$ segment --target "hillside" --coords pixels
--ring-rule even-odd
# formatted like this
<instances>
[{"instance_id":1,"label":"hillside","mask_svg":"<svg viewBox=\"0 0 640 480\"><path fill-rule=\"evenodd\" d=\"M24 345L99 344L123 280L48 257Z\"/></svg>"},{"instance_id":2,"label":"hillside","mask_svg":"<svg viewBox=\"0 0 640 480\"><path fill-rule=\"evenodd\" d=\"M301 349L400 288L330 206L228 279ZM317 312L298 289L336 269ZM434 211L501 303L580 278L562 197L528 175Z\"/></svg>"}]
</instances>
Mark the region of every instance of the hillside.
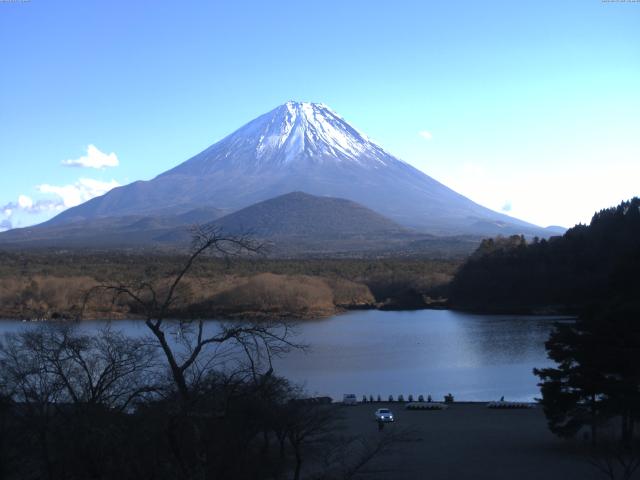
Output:
<instances>
[{"instance_id":1,"label":"hillside","mask_svg":"<svg viewBox=\"0 0 640 480\"><path fill-rule=\"evenodd\" d=\"M250 231L256 236L264 238L291 236L325 238L336 238L357 235L363 236L370 235L410 233L407 229L377 213L355 202L339 198L319 197L300 192L293 192L247 207L213 222L227 232L235 234Z\"/></svg>"}]
</instances>

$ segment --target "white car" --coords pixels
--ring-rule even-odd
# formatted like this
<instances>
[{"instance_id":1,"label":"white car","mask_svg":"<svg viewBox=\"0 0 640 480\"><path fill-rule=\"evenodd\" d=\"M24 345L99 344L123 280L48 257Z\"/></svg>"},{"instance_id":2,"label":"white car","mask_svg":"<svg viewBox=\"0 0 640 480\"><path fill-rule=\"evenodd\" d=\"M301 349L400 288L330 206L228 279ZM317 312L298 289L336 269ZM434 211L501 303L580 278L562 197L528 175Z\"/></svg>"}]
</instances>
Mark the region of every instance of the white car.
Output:
<instances>
[{"instance_id":1,"label":"white car","mask_svg":"<svg viewBox=\"0 0 640 480\"><path fill-rule=\"evenodd\" d=\"M357 405L358 402L355 394L344 394L343 397L343 404L346 405Z\"/></svg>"},{"instance_id":2,"label":"white car","mask_svg":"<svg viewBox=\"0 0 640 480\"><path fill-rule=\"evenodd\" d=\"M376 410L374 415L376 420L376 421L389 422L394 422L394 415L389 409L383 408L380 409Z\"/></svg>"}]
</instances>

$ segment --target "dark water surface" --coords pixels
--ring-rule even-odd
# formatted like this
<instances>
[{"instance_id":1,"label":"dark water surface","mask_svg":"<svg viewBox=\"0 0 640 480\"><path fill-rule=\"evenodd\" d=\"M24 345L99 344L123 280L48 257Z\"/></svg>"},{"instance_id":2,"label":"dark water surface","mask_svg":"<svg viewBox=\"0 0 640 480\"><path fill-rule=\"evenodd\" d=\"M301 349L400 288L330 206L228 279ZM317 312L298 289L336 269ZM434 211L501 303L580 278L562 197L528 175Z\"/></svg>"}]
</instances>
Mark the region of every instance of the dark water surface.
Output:
<instances>
[{"instance_id":1,"label":"dark water surface","mask_svg":"<svg viewBox=\"0 0 640 480\"><path fill-rule=\"evenodd\" d=\"M344 393L380 395L385 399L389 396L431 394L435 400L450 392L459 400L494 400L504 395L506 400L532 400L539 395L532 369L552 364L546 357L544 343L555 322L566 321L566 317L498 315L477 315L444 310L396 311L371 311L354 312L316 321L305 321L297 326L298 335L296 341L310 345L307 352L294 351L275 362L276 372L303 385L310 394L329 395L338 400ZM131 335L146 335L146 328L141 321L114 321L112 325ZM28 328L35 324L4 320L0 324L0 333ZM86 322L81 328L90 330L100 328L105 322Z\"/></svg>"}]
</instances>

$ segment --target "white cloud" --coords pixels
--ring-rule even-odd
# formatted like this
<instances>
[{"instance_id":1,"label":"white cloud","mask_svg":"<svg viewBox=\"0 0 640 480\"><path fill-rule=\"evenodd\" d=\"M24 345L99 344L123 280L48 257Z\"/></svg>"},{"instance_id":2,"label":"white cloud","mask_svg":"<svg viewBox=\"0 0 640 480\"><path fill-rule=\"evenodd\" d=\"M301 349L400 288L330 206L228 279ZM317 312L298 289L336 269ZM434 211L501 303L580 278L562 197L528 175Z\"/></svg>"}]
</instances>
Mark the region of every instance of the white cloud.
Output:
<instances>
[{"instance_id":1,"label":"white cloud","mask_svg":"<svg viewBox=\"0 0 640 480\"><path fill-rule=\"evenodd\" d=\"M424 130L418 133L421 137L427 140L432 140L433 136L433 135L430 131Z\"/></svg>"},{"instance_id":2,"label":"white cloud","mask_svg":"<svg viewBox=\"0 0 640 480\"><path fill-rule=\"evenodd\" d=\"M18 200L18 206L23 209L27 209L27 210L33 207L33 201L29 196L23 195L19 195Z\"/></svg>"},{"instance_id":3,"label":"white cloud","mask_svg":"<svg viewBox=\"0 0 640 480\"><path fill-rule=\"evenodd\" d=\"M66 160L62 161L62 165L76 167L81 167L98 169L102 169L108 167L115 167L119 165L119 161L116 154L112 152L109 154L102 152L91 143L87 148L87 155L74 160Z\"/></svg>"},{"instance_id":4,"label":"white cloud","mask_svg":"<svg viewBox=\"0 0 640 480\"><path fill-rule=\"evenodd\" d=\"M0 231L8 230L16 226L15 221L21 219L23 214L36 215L50 213L58 213L66 209L80 204L94 197L99 196L120 185L116 180L108 182L87 178L81 178L72 184L60 186L45 184L37 186L38 192L54 195L58 198L47 198L35 200L26 195L19 195L17 201L10 202L0 207L0 212L5 218L0 220Z\"/></svg>"},{"instance_id":5,"label":"white cloud","mask_svg":"<svg viewBox=\"0 0 640 480\"><path fill-rule=\"evenodd\" d=\"M113 180L106 182L88 178L81 178L73 184L60 186L45 184L38 185L36 188L42 193L49 193L59 196L59 204L66 208L76 206L92 198L105 194L110 190L121 185L117 181Z\"/></svg>"}]
</instances>

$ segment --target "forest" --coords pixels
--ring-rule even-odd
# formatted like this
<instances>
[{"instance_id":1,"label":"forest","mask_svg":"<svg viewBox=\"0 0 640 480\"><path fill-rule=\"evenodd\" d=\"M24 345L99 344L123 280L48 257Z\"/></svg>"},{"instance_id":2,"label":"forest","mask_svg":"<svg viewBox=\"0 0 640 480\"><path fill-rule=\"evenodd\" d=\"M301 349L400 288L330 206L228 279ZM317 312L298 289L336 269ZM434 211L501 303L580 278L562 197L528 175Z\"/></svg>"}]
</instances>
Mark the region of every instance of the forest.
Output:
<instances>
[{"instance_id":1,"label":"forest","mask_svg":"<svg viewBox=\"0 0 640 480\"><path fill-rule=\"evenodd\" d=\"M449 300L452 307L476 311L507 312L556 312L579 313L591 304L638 300L640 287L640 198L634 198L617 206L597 212L589 225L578 225L568 230L563 236L529 241L520 236L484 240L478 249L459 269L449 287Z\"/></svg>"}]
</instances>

